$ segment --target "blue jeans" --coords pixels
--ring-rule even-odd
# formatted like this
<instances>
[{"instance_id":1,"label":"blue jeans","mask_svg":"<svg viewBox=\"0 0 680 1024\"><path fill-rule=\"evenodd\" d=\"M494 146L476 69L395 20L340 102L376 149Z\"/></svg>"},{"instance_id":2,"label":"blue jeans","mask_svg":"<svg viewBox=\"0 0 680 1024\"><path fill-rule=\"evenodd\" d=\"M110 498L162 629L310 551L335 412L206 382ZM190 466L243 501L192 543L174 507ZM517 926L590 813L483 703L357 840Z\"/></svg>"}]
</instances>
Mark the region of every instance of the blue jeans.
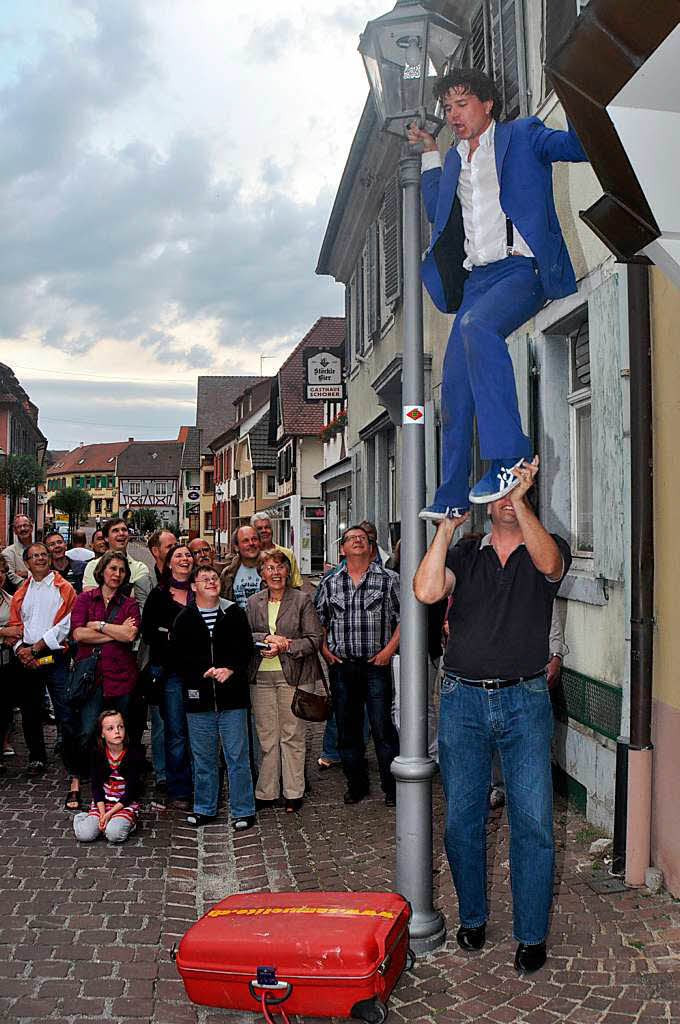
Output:
<instances>
[{"instance_id":1,"label":"blue jeans","mask_svg":"<svg viewBox=\"0 0 680 1024\"><path fill-rule=\"evenodd\" d=\"M321 756L331 761L340 761L340 754L338 748L338 731L334 713L332 712L326 723L323 736ZM367 712L364 716L364 728L363 737L365 746L368 744L370 736L370 725Z\"/></svg>"},{"instance_id":2,"label":"blue jeans","mask_svg":"<svg viewBox=\"0 0 680 1024\"><path fill-rule=\"evenodd\" d=\"M75 760L71 769L73 774L79 777L88 777L90 773L90 760L93 745L96 741L96 731L97 719L102 710L107 709L119 711L123 717L127 731L131 695L127 694L114 697L110 696L104 697L102 687L98 686L96 690L79 710L72 713L73 753ZM65 740L64 745L65 754L68 746ZM68 770L70 765L66 764Z\"/></svg>"},{"instance_id":3,"label":"blue jeans","mask_svg":"<svg viewBox=\"0 0 680 1024\"><path fill-rule=\"evenodd\" d=\"M170 799L191 799L192 788L187 729L187 717L184 706L182 683L179 676L171 673L167 676L163 689L162 700L159 708L164 725L164 740L167 790Z\"/></svg>"},{"instance_id":4,"label":"blue jeans","mask_svg":"<svg viewBox=\"0 0 680 1024\"><path fill-rule=\"evenodd\" d=\"M149 721L151 737L151 750L153 767L155 779L157 784L166 782L165 749L164 726L158 705L149 704Z\"/></svg>"},{"instance_id":5,"label":"blue jeans","mask_svg":"<svg viewBox=\"0 0 680 1024\"><path fill-rule=\"evenodd\" d=\"M232 820L255 815L255 802L252 777L250 768L247 726L248 709L236 709L218 712L214 711L187 713L187 720L194 775L194 813L213 817L217 813L219 789L219 748L221 744L227 767L229 787L229 803Z\"/></svg>"},{"instance_id":6,"label":"blue jeans","mask_svg":"<svg viewBox=\"0 0 680 1024\"><path fill-rule=\"evenodd\" d=\"M545 941L553 887L554 855L550 750L553 731L552 709L545 675L496 691L468 686L447 672L442 680L439 731L440 766L447 805L445 846L459 902L460 924L471 929L484 923L488 915L486 892L486 827L492 756L498 749L505 781L510 838L510 869L513 903L514 938L519 942L533 944Z\"/></svg>"},{"instance_id":7,"label":"blue jeans","mask_svg":"<svg viewBox=\"0 0 680 1024\"><path fill-rule=\"evenodd\" d=\"M345 661L330 666L329 673L333 706L338 732L338 748L349 790L354 796L368 793L369 781L363 733L365 708L367 712L377 757L382 789L385 794L394 795L397 786L389 768L398 753L398 735L391 719L392 689L391 671L389 666L374 666L365 660Z\"/></svg>"},{"instance_id":8,"label":"blue jeans","mask_svg":"<svg viewBox=\"0 0 680 1024\"><path fill-rule=\"evenodd\" d=\"M43 734L44 692L46 685L52 701L58 732L63 738L64 761L68 770L72 771L72 733L71 710L67 698L70 673L70 660L65 653L48 651L55 658L52 666L35 669L26 669L17 660L16 667L16 682L17 694L22 716L22 726L30 760L36 760L47 764L47 756Z\"/></svg>"},{"instance_id":9,"label":"blue jeans","mask_svg":"<svg viewBox=\"0 0 680 1024\"><path fill-rule=\"evenodd\" d=\"M531 456L532 444L522 430L513 368L506 341L509 335L542 308L546 298L533 260L518 255L491 264L473 268L465 283L462 302L454 321L443 364L441 402L442 424L442 481L433 500L435 505L465 507L468 503L471 447L474 415L477 419L481 459L511 458L515 461Z\"/></svg>"}]
</instances>

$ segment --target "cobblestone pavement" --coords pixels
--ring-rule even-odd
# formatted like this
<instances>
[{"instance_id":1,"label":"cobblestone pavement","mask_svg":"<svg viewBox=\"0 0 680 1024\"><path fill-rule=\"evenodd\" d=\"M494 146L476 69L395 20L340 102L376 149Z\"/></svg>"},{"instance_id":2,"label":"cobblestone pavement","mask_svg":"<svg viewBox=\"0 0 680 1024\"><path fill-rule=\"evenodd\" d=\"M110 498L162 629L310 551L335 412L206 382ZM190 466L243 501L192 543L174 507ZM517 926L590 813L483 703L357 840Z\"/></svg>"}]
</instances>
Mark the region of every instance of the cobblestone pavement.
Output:
<instances>
[{"instance_id":1,"label":"cobblestone pavement","mask_svg":"<svg viewBox=\"0 0 680 1024\"><path fill-rule=\"evenodd\" d=\"M350 809L342 804L342 777L338 768L320 773L316 766L321 729L312 728L308 769L313 790L299 816L272 809L260 814L257 828L235 839L226 819L197 832L182 825L182 815L145 809L139 833L124 846L112 848L102 842L76 847L68 814L61 808L67 779L55 766L43 780L25 780L21 749L0 781L0 1019L16 1022L150 1021L154 1024L225 1024L261 1019L256 1016L195 1007L187 1001L169 951L200 912L232 891L390 888L393 884L394 812L383 806L374 769L372 798ZM593 833L578 814L560 804L556 812L558 851L555 905L547 966L531 980L521 980L514 972L509 898L507 827L504 812L494 812L489 823L489 873L492 913L485 950L474 956L465 954L455 945L456 911L448 868L441 852L441 788L435 781L435 902L446 913L450 939L442 949L419 959L414 969L402 978L390 1002L390 1021L441 1024L472 1021L488 1024L548 1024L564 1020L578 1024L680 1021L680 901L636 890L598 896L588 884L602 873L587 856Z\"/></svg>"}]
</instances>

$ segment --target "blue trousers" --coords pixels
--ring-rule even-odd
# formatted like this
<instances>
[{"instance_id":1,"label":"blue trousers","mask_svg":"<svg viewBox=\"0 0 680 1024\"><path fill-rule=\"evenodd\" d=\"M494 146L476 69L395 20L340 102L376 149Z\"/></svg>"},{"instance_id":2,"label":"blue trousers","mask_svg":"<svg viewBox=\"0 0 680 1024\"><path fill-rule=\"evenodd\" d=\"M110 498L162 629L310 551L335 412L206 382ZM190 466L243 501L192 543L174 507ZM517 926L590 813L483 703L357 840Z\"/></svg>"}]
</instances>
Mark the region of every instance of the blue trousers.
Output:
<instances>
[{"instance_id":1,"label":"blue trousers","mask_svg":"<svg viewBox=\"0 0 680 1024\"><path fill-rule=\"evenodd\" d=\"M332 711L330 717L327 719L324 731L322 743L322 756L331 761L340 761L340 754L338 748L338 731L334 713ZM368 743L370 738L370 726L367 711L364 716L364 729L363 736L365 747Z\"/></svg>"},{"instance_id":2,"label":"blue trousers","mask_svg":"<svg viewBox=\"0 0 680 1024\"><path fill-rule=\"evenodd\" d=\"M487 921L486 874L486 828L492 757L498 751L505 781L510 838L510 869L513 905L514 938L520 943L537 944L546 938L553 890L554 854L550 750L553 731L552 708L545 676L499 690L485 690L464 684L454 676L445 673L441 687L439 731L440 766L446 802L445 846L458 898L461 925L472 929Z\"/></svg>"},{"instance_id":3,"label":"blue trousers","mask_svg":"<svg viewBox=\"0 0 680 1024\"><path fill-rule=\"evenodd\" d=\"M518 255L491 264L473 268L465 283L462 303L456 315L443 364L441 403L442 417L441 482L434 499L434 505L466 507L468 503L471 447L475 414L477 419L481 457L485 459L510 459L514 462L531 456L532 444L522 430L512 363L505 338L541 309L546 300L534 260Z\"/></svg>"},{"instance_id":4,"label":"blue trousers","mask_svg":"<svg viewBox=\"0 0 680 1024\"><path fill-rule=\"evenodd\" d=\"M247 727L248 709L235 709L216 712L212 711L188 713L187 719L194 776L194 789L193 808L195 813L208 816L217 815L219 788L219 749L221 745L227 767L229 787L229 803L232 820L255 815L255 800L249 760L249 751Z\"/></svg>"},{"instance_id":5,"label":"blue trousers","mask_svg":"<svg viewBox=\"0 0 680 1024\"><path fill-rule=\"evenodd\" d=\"M182 683L178 675L169 673L165 681L161 703L159 708L164 725L164 745L167 791L170 799L191 799L192 789L191 769L189 757L189 743L187 729L187 716L185 712Z\"/></svg>"},{"instance_id":6,"label":"blue trousers","mask_svg":"<svg viewBox=\"0 0 680 1024\"><path fill-rule=\"evenodd\" d=\"M333 706L338 732L338 748L349 791L355 795L362 795L369 791L369 780L363 732L364 726L364 708L367 712L377 757L382 789L385 794L394 795L397 786L389 768L399 750L398 736L391 718L392 690L390 666L375 666L364 660L358 661L347 660L330 666L329 673Z\"/></svg>"}]
</instances>

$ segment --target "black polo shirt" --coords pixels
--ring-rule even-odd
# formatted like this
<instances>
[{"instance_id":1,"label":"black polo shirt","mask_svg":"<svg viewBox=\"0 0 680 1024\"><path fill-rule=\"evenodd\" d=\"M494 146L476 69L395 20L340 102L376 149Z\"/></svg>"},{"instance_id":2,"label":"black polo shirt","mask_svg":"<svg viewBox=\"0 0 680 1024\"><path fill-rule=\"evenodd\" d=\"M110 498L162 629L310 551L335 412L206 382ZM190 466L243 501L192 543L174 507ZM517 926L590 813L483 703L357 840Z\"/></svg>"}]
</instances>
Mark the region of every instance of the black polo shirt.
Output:
<instances>
[{"instance_id":1,"label":"black polo shirt","mask_svg":"<svg viewBox=\"0 0 680 1024\"><path fill-rule=\"evenodd\" d=\"M514 550L503 567L489 539L485 537L480 541L461 541L447 553L446 565L456 577L449 617L449 640L444 659L444 669L471 679L490 678L506 679L537 674L543 670L549 658L549 636L554 598L562 581L551 582L535 569L524 543ZM562 555L565 575L571 564L571 550L563 538L552 533Z\"/></svg>"}]
</instances>

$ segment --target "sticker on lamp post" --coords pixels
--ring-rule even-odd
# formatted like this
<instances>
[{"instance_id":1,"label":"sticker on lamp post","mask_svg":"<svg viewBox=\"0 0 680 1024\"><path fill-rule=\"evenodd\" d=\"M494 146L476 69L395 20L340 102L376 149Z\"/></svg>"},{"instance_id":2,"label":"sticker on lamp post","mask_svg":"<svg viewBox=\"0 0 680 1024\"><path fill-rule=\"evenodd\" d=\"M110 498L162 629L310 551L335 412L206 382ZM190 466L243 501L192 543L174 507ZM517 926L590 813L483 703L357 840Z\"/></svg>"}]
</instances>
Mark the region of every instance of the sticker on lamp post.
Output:
<instances>
[{"instance_id":1,"label":"sticker on lamp post","mask_svg":"<svg viewBox=\"0 0 680 1024\"><path fill-rule=\"evenodd\" d=\"M403 424L412 424L423 425L425 418L425 411L424 406L411 405L403 407Z\"/></svg>"}]
</instances>

